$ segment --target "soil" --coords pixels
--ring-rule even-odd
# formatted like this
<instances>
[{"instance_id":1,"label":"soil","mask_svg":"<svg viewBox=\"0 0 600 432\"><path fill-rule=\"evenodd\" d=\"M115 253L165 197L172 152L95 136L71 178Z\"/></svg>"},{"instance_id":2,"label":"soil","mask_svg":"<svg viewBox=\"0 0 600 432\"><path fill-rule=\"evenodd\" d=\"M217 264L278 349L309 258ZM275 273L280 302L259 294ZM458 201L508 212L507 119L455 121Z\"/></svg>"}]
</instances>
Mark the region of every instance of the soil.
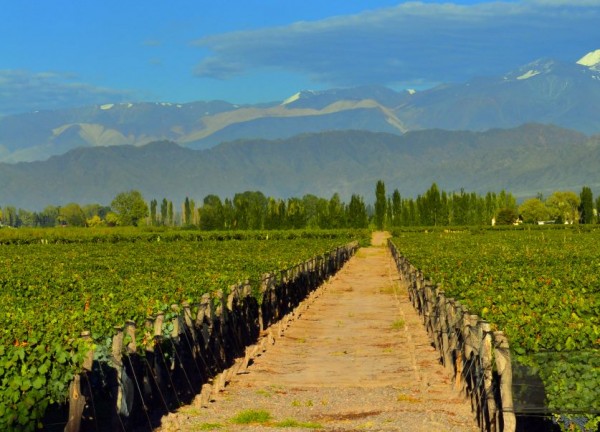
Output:
<instances>
[{"instance_id":1,"label":"soil","mask_svg":"<svg viewBox=\"0 0 600 432\"><path fill-rule=\"evenodd\" d=\"M301 306L289 326L275 333L274 343L258 356L203 408L199 398L192 404L163 418L160 432L214 430L219 431L412 431L479 431L468 400L453 388L450 372L444 369L424 330L422 322L409 301L404 283L399 277L385 243L387 233L374 233L371 247L363 248L306 303ZM256 420L243 424L234 423L236 416L249 410ZM260 411L269 420L257 418Z\"/></svg>"}]
</instances>

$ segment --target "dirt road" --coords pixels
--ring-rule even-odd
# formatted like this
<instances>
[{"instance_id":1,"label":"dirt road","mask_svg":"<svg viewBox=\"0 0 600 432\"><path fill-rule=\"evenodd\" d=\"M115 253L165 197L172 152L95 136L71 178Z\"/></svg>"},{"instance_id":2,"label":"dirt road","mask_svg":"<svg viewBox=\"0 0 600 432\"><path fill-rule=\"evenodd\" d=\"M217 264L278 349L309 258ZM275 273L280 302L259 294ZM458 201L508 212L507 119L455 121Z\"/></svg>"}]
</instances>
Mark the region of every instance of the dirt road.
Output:
<instances>
[{"instance_id":1,"label":"dirt road","mask_svg":"<svg viewBox=\"0 0 600 432\"><path fill-rule=\"evenodd\" d=\"M197 431L201 430L238 431L288 430L293 431L478 431L469 402L453 390L450 377L441 365L418 316L412 307L385 245L385 233L375 233L371 247L361 249L338 274L321 288L321 295L285 331L247 370L245 374L237 375L207 408L201 408L199 402L163 419L162 431ZM234 418L245 412L248 423L238 424Z\"/></svg>"}]
</instances>

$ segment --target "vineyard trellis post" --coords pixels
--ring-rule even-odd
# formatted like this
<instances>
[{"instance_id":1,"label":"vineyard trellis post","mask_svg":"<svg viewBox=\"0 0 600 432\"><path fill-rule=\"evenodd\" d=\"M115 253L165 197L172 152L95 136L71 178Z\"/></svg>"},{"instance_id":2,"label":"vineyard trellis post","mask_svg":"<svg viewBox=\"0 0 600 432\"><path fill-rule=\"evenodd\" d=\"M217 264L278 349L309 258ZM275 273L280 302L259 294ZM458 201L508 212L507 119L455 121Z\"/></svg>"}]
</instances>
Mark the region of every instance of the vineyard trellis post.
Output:
<instances>
[{"instance_id":1,"label":"vineyard trellis post","mask_svg":"<svg viewBox=\"0 0 600 432\"><path fill-rule=\"evenodd\" d=\"M439 285L435 286L416 268L404 257L400 255L395 245L389 240L390 250L402 279L407 281L409 296L416 310L422 317L423 323L440 356L440 361L454 373L454 386L469 398L481 430L488 432L514 432L516 428L516 421L512 406L512 374L508 341L502 332L492 332L490 324L473 313L454 299L447 298Z\"/></svg>"}]
</instances>

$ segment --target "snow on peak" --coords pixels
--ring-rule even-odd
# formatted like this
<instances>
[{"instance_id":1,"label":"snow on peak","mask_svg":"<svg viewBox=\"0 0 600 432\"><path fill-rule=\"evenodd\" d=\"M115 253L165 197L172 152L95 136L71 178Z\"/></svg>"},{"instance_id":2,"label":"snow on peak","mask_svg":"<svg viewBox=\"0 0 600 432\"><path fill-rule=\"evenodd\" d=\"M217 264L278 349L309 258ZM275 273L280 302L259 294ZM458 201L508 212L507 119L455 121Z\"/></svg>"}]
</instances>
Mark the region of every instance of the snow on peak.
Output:
<instances>
[{"instance_id":1,"label":"snow on peak","mask_svg":"<svg viewBox=\"0 0 600 432\"><path fill-rule=\"evenodd\" d=\"M282 105L286 105L298 100L299 98L300 100L301 92L298 92L286 99L280 104Z\"/></svg>"},{"instance_id":2,"label":"snow on peak","mask_svg":"<svg viewBox=\"0 0 600 432\"><path fill-rule=\"evenodd\" d=\"M591 67L600 68L600 49L596 50L588 53L580 59L576 63L584 66Z\"/></svg>"},{"instance_id":3,"label":"snow on peak","mask_svg":"<svg viewBox=\"0 0 600 432\"><path fill-rule=\"evenodd\" d=\"M406 90L409 95L414 95L416 92L416 90L414 89L408 89Z\"/></svg>"},{"instance_id":4,"label":"snow on peak","mask_svg":"<svg viewBox=\"0 0 600 432\"><path fill-rule=\"evenodd\" d=\"M516 78L518 80L524 80L540 74L540 72L536 70L531 69Z\"/></svg>"},{"instance_id":5,"label":"snow on peak","mask_svg":"<svg viewBox=\"0 0 600 432\"><path fill-rule=\"evenodd\" d=\"M302 98L310 97L319 94L319 92L311 90L304 90L295 94L284 100L281 104L282 106L285 105L292 103Z\"/></svg>"},{"instance_id":6,"label":"snow on peak","mask_svg":"<svg viewBox=\"0 0 600 432\"><path fill-rule=\"evenodd\" d=\"M100 106L100 109L103 110L109 110L114 107L114 104L104 104Z\"/></svg>"}]
</instances>

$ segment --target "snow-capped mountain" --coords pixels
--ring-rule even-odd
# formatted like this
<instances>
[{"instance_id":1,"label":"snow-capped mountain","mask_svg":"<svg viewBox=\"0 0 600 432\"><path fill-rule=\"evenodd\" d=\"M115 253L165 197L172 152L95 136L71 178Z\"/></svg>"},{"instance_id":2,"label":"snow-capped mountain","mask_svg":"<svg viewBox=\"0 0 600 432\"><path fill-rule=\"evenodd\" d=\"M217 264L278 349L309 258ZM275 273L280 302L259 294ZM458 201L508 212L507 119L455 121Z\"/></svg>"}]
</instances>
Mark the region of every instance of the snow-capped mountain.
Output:
<instances>
[{"instance_id":1,"label":"snow-capped mountain","mask_svg":"<svg viewBox=\"0 0 600 432\"><path fill-rule=\"evenodd\" d=\"M600 51L596 51L585 56L578 62L569 63L551 59L540 59L520 67L500 77L477 78L461 84L444 85L424 92L419 92L413 96L410 103L396 110L396 114L410 129L421 128L441 128L453 130L481 130L500 127L513 127L529 122L550 123L592 134L600 133L600 118L597 114L600 110L600 72L596 69L599 65L595 61Z\"/></svg>"},{"instance_id":2,"label":"snow-capped mountain","mask_svg":"<svg viewBox=\"0 0 600 432\"><path fill-rule=\"evenodd\" d=\"M577 64L587 67L590 69L600 72L600 48L587 54L577 61Z\"/></svg>"},{"instance_id":3,"label":"snow-capped mountain","mask_svg":"<svg viewBox=\"0 0 600 432\"><path fill-rule=\"evenodd\" d=\"M564 62L553 59L539 59L500 76L475 78L464 83L443 85L427 90L415 92L411 90L397 91L381 86L364 86L355 88L299 91L282 101L253 105L240 106L222 101L198 102L184 104L158 103L139 103L109 104L65 110L40 112L0 117L0 162L34 161L65 153L72 148L129 144L140 146L152 141L167 139L189 148L200 149L208 148L223 142L241 139L284 139L303 133L353 129L401 134L411 130L437 128L453 130L486 130L492 128L509 128L532 122L553 124L589 134L600 134L600 50L587 53L576 62Z\"/></svg>"}]
</instances>

